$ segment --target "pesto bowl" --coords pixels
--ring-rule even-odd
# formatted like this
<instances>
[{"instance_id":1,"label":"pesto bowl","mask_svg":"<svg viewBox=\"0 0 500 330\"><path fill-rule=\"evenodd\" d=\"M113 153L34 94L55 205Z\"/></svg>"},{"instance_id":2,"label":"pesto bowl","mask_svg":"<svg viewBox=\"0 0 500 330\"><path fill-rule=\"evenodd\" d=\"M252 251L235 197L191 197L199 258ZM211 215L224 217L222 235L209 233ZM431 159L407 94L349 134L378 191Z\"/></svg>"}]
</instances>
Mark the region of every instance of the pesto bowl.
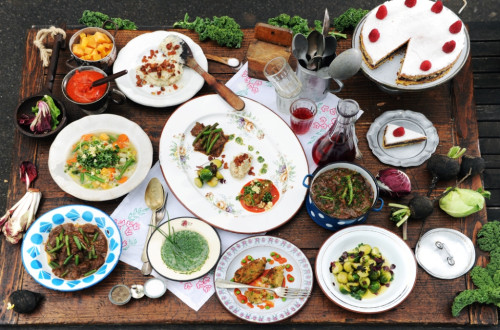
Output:
<instances>
[{"instance_id":1,"label":"pesto bowl","mask_svg":"<svg viewBox=\"0 0 500 330\"><path fill-rule=\"evenodd\" d=\"M179 281L188 281L199 278L207 274L217 263L221 254L221 242L218 234L213 227L202 221L196 218L188 217L179 217L166 222L157 227L147 243L147 255L152 267L159 275L170 280ZM205 262L200 262L200 266L188 271L183 271L174 269L165 263L162 254L163 247L167 240L164 234L178 235L181 231L190 231L199 234L194 236L205 239L208 254L203 258ZM180 254L189 253L186 249L190 249L196 244L182 244L188 242L177 242L181 249ZM178 239L183 239L179 235Z\"/></svg>"}]
</instances>

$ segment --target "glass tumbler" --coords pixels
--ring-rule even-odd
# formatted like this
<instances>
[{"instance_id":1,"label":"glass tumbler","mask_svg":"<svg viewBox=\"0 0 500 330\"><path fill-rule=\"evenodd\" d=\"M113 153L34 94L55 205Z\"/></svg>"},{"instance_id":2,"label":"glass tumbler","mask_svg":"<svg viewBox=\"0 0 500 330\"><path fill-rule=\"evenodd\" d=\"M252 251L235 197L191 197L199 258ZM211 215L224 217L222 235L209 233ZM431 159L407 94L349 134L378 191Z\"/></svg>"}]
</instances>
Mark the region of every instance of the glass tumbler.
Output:
<instances>
[{"instance_id":1,"label":"glass tumbler","mask_svg":"<svg viewBox=\"0 0 500 330\"><path fill-rule=\"evenodd\" d=\"M296 100L299 96L302 88L302 84L284 57L276 57L268 62L265 66L263 72L266 77L274 86L277 96L277 102L278 110L283 113L288 114L292 102Z\"/></svg>"},{"instance_id":2,"label":"glass tumbler","mask_svg":"<svg viewBox=\"0 0 500 330\"><path fill-rule=\"evenodd\" d=\"M305 98L300 98L295 101L291 104L290 111L290 122L292 130L296 135L306 134L309 130L312 124L317 111L317 107L315 102L309 99Z\"/></svg>"}]
</instances>

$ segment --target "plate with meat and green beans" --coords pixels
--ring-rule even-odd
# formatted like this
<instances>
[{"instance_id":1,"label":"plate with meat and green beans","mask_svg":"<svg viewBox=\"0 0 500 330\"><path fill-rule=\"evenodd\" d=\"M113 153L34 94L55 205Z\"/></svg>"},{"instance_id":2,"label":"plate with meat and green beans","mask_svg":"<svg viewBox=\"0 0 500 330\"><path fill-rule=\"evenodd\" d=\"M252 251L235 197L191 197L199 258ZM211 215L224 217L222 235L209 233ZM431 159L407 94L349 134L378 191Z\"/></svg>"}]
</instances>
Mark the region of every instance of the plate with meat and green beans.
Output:
<instances>
[{"instance_id":1,"label":"plate with meat and green beans","mask_svg":"<svg viewBox=\"0 0 500 330\"><path fill-rule=\"evenodd\" d=\"M302 184L301 179L309 173L307 160L303 149L299 141L287 124L275 113L258 102L242 97L246 108L242 111L234 111L219 95L213 94L192 99L180 106L170 117L164 127L160 140L159 158L163 174L170 189L184 206L199 218L217 228L239 233L258 233L268 231L278 227L290 220L300 208L304 200L307 190Z\"/></svg>"},{"instance_id":2,"label":"plate with meat and green beans","mask_svg":"<svg viewBox=\"0 0 500 330\"><path fill-rule=\"evenodd\" d=\"M107 214L100 210L86 205L67 205L52 210L39 217L29 228L23 240L22 249L22 259L24 267L37 283L50 289L61 291L75 291L85 289L96 284L108 276L115 267L119 260L121 252L121 235L116 223Z\"/></svg>"}]
</instances>

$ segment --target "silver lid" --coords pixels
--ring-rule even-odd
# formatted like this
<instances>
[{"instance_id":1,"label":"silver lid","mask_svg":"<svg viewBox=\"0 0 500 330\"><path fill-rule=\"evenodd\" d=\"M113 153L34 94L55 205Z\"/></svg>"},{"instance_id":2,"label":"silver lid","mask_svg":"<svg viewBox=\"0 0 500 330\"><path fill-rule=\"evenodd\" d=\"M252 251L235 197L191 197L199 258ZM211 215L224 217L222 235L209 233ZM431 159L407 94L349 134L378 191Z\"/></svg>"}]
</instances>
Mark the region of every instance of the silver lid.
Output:
<instances>
[{"instance_id":1,"label":"silver lid","mask_svg":"<svg viewBox=\"0 0 500 330\"><path fill-rule=\"evenodd\" d=\"M475 263L475 251L473 243L467 236L456 230L444 228L436 228L425 233L418 242L415 249L415 254L418 264L428 273L434 277L442 279L453 279L461 276L468 272Z\"/></svg>"}]
</instances>

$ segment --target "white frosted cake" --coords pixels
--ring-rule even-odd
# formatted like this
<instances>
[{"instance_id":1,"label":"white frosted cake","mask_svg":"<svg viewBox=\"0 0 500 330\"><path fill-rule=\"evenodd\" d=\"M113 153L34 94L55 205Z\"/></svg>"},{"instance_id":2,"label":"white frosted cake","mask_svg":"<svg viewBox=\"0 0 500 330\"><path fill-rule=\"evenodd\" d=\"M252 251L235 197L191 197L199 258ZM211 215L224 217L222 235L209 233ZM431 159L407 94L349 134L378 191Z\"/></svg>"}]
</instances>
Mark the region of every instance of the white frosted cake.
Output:
<instances>
[{"instance_id":1,"label":"white frosted cake","mask_svg":"<svg viewBox=\"0 0 500 330\"><path fill-rule=\"evenodd\" d=\"M424 135L404 127L391 124L389 124L384 128L383 143L384 148L390 148L404 146L419 143L424 141L428 138Z\"/></svg>"},{"instance_id":2,"label":"white frosted cake","mask_svg":"<svg viewBox=\"0 0 500 330\"><path fill-rule=\"evenodd\" d=\"M390 59L398 50L406 48L402 64L398 73L396 82L403 85L418 84L435 80L441 77L451 68L458 58L465 45L465 33L463 24L457 15L443 5L441 1L419 0L392 0L384 3L370 12L364 21L360 36L361 49L365 63L373 69Z\"/></svg>"}]
</instances>

